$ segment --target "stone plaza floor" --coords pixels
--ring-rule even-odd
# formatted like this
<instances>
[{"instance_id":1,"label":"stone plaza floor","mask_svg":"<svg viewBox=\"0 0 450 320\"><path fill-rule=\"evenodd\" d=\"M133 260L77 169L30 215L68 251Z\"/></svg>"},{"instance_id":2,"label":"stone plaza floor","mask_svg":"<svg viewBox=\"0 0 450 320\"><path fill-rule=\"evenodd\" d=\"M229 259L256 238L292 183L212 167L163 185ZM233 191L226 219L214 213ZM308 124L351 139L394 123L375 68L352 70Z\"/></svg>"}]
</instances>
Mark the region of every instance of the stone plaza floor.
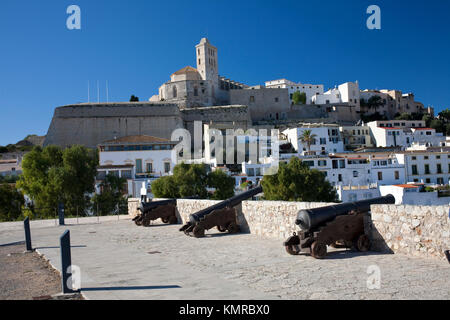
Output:
<instances>
[{"instance_id":1,"label":"stone plaza floor","mask_svg":"<svg viewBox=\"0 0 450 320\"><path fill-rule=\"evenodd\" d=\"M209 231L206 238L198 239L189 237L178 231L181 225L164 225L157 222L149 228L138 227L127 216L115 217L88 218L66 220L67 226L55 226L55 220L31 222L32 245L60 271L59 237L67 229L71 231L72 263L80 267L82 292L86 299L191 299L195 300L266 299L450 299L450 264L446 261L388 254L352 252L328 248L330 252L326 259L317 260L309 256L291 256L286 253L281 240L263 239L250 234L222 234L214 229ZM24 241L23 223L1 223L0 228L0 245ZM379 289L368 289L369 266L379 267L381 279Z\"/></svg>"}]
</instances>

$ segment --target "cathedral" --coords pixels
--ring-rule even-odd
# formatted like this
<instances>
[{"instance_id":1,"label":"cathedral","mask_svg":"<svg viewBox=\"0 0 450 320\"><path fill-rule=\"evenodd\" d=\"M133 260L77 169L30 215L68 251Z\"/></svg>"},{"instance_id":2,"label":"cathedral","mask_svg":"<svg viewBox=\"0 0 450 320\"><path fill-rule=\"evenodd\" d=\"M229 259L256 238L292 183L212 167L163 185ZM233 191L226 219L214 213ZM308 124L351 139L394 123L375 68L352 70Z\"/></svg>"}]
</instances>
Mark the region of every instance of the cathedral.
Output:
<instances>
[{"instance_id":1,"label":"cathedral","mask_svg":"<svg viewBox=\"0 0 450 320\"><path fill-rule=\"evenodd\" d=\"M150 98L150 102L156 102L165 101L178 104L182 108L202 107L228 105L230 104L230 90L244 89L249 87L241 83L230 80L220 76L218 72L218 51L216 47L211 44L207 38L202 38L199 44L195 46L196 52L196 60L197 68L187 66L179 70L172 74L170 80L164 84L159 89L159 94Z\"/></svg>"}]
</instances>

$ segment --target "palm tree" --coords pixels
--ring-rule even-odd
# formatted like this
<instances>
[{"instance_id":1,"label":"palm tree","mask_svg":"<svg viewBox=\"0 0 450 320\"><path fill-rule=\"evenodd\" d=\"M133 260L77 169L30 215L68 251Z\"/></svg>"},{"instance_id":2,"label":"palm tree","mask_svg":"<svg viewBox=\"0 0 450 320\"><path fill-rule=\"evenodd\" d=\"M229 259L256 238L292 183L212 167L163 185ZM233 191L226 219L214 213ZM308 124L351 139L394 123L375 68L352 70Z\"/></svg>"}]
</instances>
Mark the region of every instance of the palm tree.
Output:
<instances>
[{"instance_id":1,"label":"palm tree","mask_svg":"<svg viewBox=\"0 0 450 320\"><path fill-rule=\"evenodd\" d=\"M318 136L316 134L312 134L311 130L305 130L300 137L301 142L304 144L306 143L307 149L308 150L307 154L311 154L310 153L311 144L316 140L314 139Z\"/></svg>"}]
</instances>

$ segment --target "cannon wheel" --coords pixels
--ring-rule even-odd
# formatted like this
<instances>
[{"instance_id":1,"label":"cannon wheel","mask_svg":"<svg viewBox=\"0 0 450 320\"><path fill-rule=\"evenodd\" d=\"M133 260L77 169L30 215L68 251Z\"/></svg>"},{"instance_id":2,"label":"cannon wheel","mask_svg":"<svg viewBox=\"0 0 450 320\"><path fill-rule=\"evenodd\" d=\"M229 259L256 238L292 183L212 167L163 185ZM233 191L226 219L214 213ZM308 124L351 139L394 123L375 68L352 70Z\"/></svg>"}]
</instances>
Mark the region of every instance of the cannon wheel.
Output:
<instances>
[{"instance_id":1,"label":"cannon wheel","mask_svg":"<svg viewBox=\"0 0 450 320\"><path fill-rule=\"evenodd\" d=\"M168 218L164 218L166 217L162 218L161 217L162 222L167 224L169 222Z\"/></svg>"},{"instance_id":2,"label":"cannon wheel","mask_svg":"<svg viewBox=\"0 0 450 320\"><path fill-rule=\"evenodd\" d=\"M236 233L240 231L239 226L235 223L230 223L227 227L229 233Z\"/></svg>"},{"instance_id":3,"label":"cannon wheel","mask_svg":"<svg viewBox=\"0 0 450 320\"><path fill-rule=\"evenodd\" d=\"M362 235L360 235L357 241L356 246L359 251L363 252L367 252L370 248L370 239L364 234Z\"/></svg>"},{"instance_id":4,"label":"cannon wheel","mask_svg":"<svg viewBox=\"0 0 450 320\"><path fill-rule=\"evenodd\" d=\"M142 226L146 227L150 226L151 222L150 219L146 218L148 217L143 217L142 220Z\"/></svg>"},{"instance_id":5,"label":"cannon wheel","mask_svg":"<svg viewBox=\"0 0 450 320\"><path fill-rule=\"evenodd\" d=\"M226 232L227 230L227 228L225 227L223 227L219 225L218 224L217 229L221 232Z\"/></svg>"},{"instance_id":6,"label":"cannon wheel","mask_svg":"<svg viewBox=\"0 0 450 320\"><path fill-rule=\"evenodd\" d=\"M137 226L141 226L142 225L142 221L141 217L136 217L134 220L134 221Z\"/></svg>"},{"instance_id":7,"label":"cannon wheel","mask_svg":"<svg viewBox=\"0 0 450 320\"><path fill-rule=\"evenodd\" d=\"M201 227L197 226L195 226L193 230L193 233L194 237L199 238L201 238L205 236L205 229Z\"/></svg>"},{"instance_id":8,"label":"cannon wheel","mask_svg":"<svg viewBox=\"0 0 450 320\"><path fill-rule=\"evenodd\" d=\"M299 255L300 253L300 252L294 249L296 248L292 245L286 245L285 248L287 253L291 255Z\"/></svg>"},{"instance_id":9,"label":"cannon wheel","mask_svg":"<svg viewBox=\"0 0 450 320\"><path fill-rule=\"evenodd\" d=\"M311 254L314 258L319 259L321 259L325 257L327 253L327 246L324 244L316 241L312 243L311 248Z\"/></svg>"}]
</instances>

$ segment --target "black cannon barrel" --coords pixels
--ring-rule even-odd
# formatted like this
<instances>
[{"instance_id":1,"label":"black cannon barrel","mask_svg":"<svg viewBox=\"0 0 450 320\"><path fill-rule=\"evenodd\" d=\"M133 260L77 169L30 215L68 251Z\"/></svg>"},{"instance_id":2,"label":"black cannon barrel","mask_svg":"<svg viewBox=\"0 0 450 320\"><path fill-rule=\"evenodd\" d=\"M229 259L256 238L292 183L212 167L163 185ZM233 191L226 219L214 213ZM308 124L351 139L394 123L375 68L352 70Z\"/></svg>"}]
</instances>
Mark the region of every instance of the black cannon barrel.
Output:
<instances>
[{"instance_id":1,"label":"black cannon barrel","mask_svg":"<svg viewBox=\"0 0 450 320\"><path fill-rule=\"evenodd\" d=\"M302 210L298 212L297 218L295 223L304 231L308 231L322 225L327 222L334 220L338 216L348 214L351 210L366 211L370 211L370 206L374 204L395 204L395 199L393 195L389 194L389 195L381 197L365 200L340 204L312 209Z\"/></svg>"},{"instance_id":2,"label":"black cannon barrel","mask_svg":"<svg viewBox=\"0 0 450 320\"><path fill-rule=\"evenodd\" d=\"M157 207L171 204L175 204L176 205L177 200L175 199L168 199L166 200L155 201L147 202L141 202L139 209L142 213L145 213Z\"/></svg>"},{"instance_id":3,"label":"black cannon barrel","mask_svg":"<svg viewBox=\"0 0 450 320\"><path fill-rule=\"evenodd\" d=\"M193 224L197 222L202 218L215 210L222 209L228 207L233 207L237 205L243 201L252 197L264 191L260 185L256 187L251 189L245 192L239 194L233 197L216 204L207 208L190 215L190 222Z\"/></svg>"}]
</instances>

